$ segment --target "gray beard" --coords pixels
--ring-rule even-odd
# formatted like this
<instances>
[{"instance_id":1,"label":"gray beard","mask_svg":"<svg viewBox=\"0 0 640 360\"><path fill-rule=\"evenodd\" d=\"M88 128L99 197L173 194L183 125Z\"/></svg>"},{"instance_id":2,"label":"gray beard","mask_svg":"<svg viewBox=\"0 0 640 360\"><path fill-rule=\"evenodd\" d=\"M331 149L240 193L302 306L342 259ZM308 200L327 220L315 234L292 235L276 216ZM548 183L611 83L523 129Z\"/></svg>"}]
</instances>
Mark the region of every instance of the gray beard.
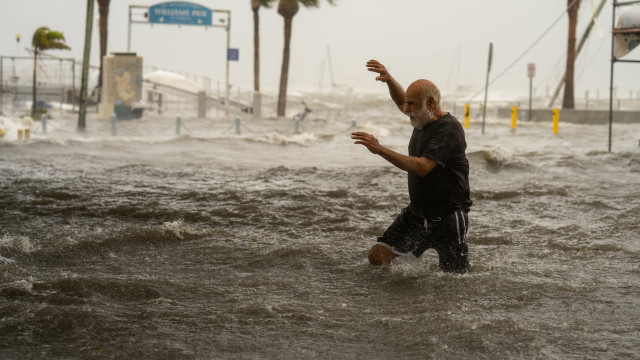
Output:
<instances>
[{"instance_id":1,"label":"gray beard","mask_svg":"<svg viewBox=\"0 0 640 360\"><path fill-rule=\"evenodd\" d=\"M411 117L410 120L411 125L415 128L420 130L421 129L426 125L426 123L417 119L413 117Z\"/></svg>"},{"instance_id":2,"label":"gray beard","mask_svg":"<svg viewBox=\"0 0 640 360\"><path fill-rule=\"evenodd\" d=\"M410 122L413 127L420 130L421 129L428 123L433 120L434 116L432 112L427 109L423 109L418 112L417 113L412 115L410 113Z\"/></svg>"}]
</instances>

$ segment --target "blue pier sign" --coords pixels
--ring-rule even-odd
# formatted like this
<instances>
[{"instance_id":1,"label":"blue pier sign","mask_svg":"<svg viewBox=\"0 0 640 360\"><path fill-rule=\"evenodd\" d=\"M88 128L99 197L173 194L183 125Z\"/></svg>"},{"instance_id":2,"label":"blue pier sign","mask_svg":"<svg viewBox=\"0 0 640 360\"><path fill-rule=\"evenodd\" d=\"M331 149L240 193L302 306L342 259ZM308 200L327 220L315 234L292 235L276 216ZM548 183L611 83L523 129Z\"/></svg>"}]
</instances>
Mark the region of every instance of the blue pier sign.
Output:
<instances>
[{"instance_id":1,"label":"blue pier sign","mask_svg":"<svg viewBox=\"0 0 640 360\"><path fill-rule=\"evenodd\" d=\"M212 12L210 9L197 4L180 1L173 1L154 5L149 8L149 22L151 23L170 24L212 26Z\"/></svg>"}]
</instances>

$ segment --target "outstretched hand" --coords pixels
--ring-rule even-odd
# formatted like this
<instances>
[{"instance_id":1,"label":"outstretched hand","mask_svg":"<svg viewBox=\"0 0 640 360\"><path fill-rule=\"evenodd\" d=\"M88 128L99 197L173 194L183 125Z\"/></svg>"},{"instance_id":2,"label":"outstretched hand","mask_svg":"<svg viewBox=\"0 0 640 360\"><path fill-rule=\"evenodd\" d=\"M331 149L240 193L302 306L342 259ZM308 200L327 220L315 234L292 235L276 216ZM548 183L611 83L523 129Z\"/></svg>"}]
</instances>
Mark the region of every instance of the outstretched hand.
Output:
<instances>
[{"instance_id":1,"label":"outstretched hand","mask_svg":"<svg viewBox=\"0 0 640 360\"><path fill-rule=\"evenodd\" d=\"M392 78L385 66L376 60L369 60L366 65L368 70L373 72L377 72L380 76L377 76L375 80L384 82L386 83L390 82Z\"/></svg>"},{"instance_id":2,"label":"outstretched hand","mask_svg":"<svg viewBox=\"0 0 640 360\"><path fill-rule=\"evenodd\" d=\"M365 146L370 152L375 154L379 154L381 147L382 147L374 136L370 134L362 132L354 132L351 134L351 138L357 140L353 143L357 144L361 144Z\"/></svg>"}]
</instances>

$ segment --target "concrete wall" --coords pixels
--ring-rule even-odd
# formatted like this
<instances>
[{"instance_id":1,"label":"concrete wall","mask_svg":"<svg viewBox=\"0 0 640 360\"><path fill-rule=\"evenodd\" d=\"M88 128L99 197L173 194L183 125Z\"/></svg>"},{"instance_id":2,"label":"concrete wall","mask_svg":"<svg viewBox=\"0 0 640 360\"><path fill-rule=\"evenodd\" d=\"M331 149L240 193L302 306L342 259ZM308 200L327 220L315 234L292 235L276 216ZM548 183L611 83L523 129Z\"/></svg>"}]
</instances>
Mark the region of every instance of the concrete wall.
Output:
<instances>
[{"instance_id":1,"label":"concrete wall","mask_svg":"<svg viewBox=\"0 0 640 360\"><path fill-rule=\"evenodd\" d=\"M568 123L589 124L597 125L609 123L609 110L580 110L560 109L559 116L559 121ZM636 111L613 111L613 123L640 123L640 112ZM553 109L532 109L531 116L531 121L542 122L552 122L553 118ZM511 118L511 108L498 108L498 118ZM528 121L528 109L520 109L518 111L518 121Z\"/></svg>"},{"instance_id":2,"label":"concrete wall","mask_svg":"<svg viewBox=\"0 0 640 360\"><path fill-rule=\"evenodd\" d=\"M118 105L130 107L141 100L142 96L142 57L138 56L134 53L115 53L104 57L103 66L103 79L101 99L98 115L99 119L109 119L114 112L115 105Z\"/></svg>"}]
</instances>

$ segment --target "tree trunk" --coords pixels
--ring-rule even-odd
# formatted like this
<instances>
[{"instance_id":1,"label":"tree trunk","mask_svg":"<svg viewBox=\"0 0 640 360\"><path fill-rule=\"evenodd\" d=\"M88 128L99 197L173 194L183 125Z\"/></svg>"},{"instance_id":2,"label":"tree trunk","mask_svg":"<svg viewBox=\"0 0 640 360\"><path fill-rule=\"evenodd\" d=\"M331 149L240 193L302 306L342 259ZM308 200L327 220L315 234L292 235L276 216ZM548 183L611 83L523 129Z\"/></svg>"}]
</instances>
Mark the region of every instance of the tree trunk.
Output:
<instances>
[{"instance_id":1,"label":"tree trunk","mask_svg":"<svg viewBox=\"0 0 640 360\"><path fill-rule=\"evenodd\" d=\"M87 10L85 30L85 38L83 60L82 78L80 94L80 104L78 123L78 130L84 131L86 127L86 117L87 95L88 75L90 58L91 40L93 20L94 5L94 0L87 0Z\"/></svg>"},{"instance_id":2,"label":"tree trunk","mask_svg":"<svg viewBox=\"0 0 640 360\"><path fill-rule=\"evenodd\" d=\"M260 4L258 0L252 0L252 5L254 25L254 91L259 93L260 89L260 50L259 27L259 16L258 12L259 10Z\"/></svg>"},{"instance_id":3,"label":"tree trunk","mask_svg":"<svg viewBox=\"0 0 640 360\"><path fill-rule=\"evenodd\" d=\"M575 107L574 102L574 69L576 53L576 33L578 12L580 5L580 0L568 0L568 5L575 1L575 4L568 9L569 23L567 57L565 77L565 82L563 104L563 109L572 109Z\"/></svg>"},{"instance_id":4,"label":"tree trunk","mask_svg":"<svg viewBox=\"0 0 640 360\"><path fill-rule=\"evenodd\" d=\"M32 96L32 112L31 114L32 118L35 118L36 112L36 105L37 101L36 88L37 80L36 82L37 67L37 63L38 49L34 47L34 62L33 69Z\"/></svg>"},{"instance_id":5,"label":"tree trunk","mask_svg":"<svg viewBox=\"0 0 640 360\"><path fill-rule=\"evenodd\" d=\"M107 53L108 27L109 8L110 0L98 0L99 12L100 39L100 67L98 83L99 93L99 99L100 101L102 88L103 60L104 57Z\"/></svg>"},{"instance_id":6,"label":"tree trunk","mask_svg":"<svg viewBox=\"0 0 640 360\"><path fill-rule=\"evenodd\" d=\"M287 89L290 51L290 45L292 26L292 20L299 9L299 5L297 0L286 1L280 0L278 7L278 12L284 19L284 41L283 58L279 91L277 111L277 116L285 116L286 112Z\"/></svg>"},{"instance_id":7,"label":"tree trunk","mask_svg":"<svg viewBox=\"0 0 640 360\"><path fill-rule=\"evenodd\" d=\"M284 35L285 37L284 42L283 59L281 73L277 111L277 116L285 116L286 110L287 88L288 81L288 77L290 54L290 46L292 23L292 17L287 17L289 18L285 18Z\"/></svg>"}]
</instances>

